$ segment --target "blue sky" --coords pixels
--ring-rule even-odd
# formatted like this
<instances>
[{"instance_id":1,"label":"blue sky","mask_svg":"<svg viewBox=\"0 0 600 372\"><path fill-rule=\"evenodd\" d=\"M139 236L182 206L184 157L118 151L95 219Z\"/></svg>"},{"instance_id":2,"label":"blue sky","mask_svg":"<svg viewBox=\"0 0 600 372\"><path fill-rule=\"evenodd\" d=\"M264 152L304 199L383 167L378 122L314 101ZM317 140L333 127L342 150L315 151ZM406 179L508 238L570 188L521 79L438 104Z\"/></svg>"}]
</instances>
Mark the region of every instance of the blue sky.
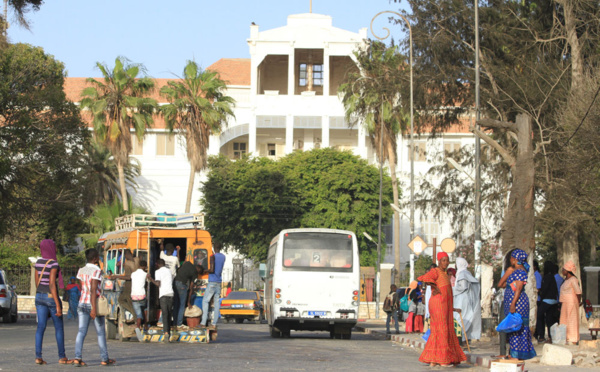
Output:
<instances>
[{"instance_id":1,"label":"blue sky","mask_svg":"<svg viewBox=\"0 0 600 372\"><path fill-rule=\"evenodd\" d=\"M102 62L112 66L117 56L124 56L133 62L145 64L150 76L157 78L173 78L173 74L180 75L187 60L194 59L204 68L222 58L249 58L249 51L246 43L251 22L258 24L261 31L285 25L288 14L308 13L310 0L231 0L227 1L183 0L160 1L152 0L47 0L37 12L28 14L31 30L24 29L13 23L9 12L9 21L12 25L7 32L11 43L21 42L43 47L45 51L64 63L69 77L97 77L100 73L95 67L96 62ZM364 27L369 27L372 17L380 11L399 9L399 5L388 0L313 0L313 13L333 16L333 26L355 32ZM398 26L391 26L392 34L396 39L403 37ZM388 23L383 15L374 27L382 27Z\"/></svg>"}]
</instances>

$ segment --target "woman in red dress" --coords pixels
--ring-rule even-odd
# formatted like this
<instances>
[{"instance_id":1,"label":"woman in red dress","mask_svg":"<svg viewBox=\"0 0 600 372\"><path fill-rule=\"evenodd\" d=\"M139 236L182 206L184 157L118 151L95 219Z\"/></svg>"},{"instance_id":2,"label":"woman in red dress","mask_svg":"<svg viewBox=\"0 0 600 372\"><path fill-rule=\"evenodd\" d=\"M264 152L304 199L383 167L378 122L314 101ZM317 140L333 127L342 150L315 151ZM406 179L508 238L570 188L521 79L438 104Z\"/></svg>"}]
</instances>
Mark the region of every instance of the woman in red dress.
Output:
<instances>
[{"instance_id":1,"label":"woman in red dress","mask_svg":"<svg viewBox=\"0 0 600 372\"><path fill-rule=\"evenodd\" d=\"M449 264L449 259L447 253L441 252L437 254L438 266L417 279L432 286L432 295L428 304L431 320L431 332L424 350L419 359L420 362L429 363L431 367L437 365L446 366L450 366L458 364L463 361L466 361L466 357L460 346L454 329L453 306L453 295L450 280L446 272Z\"/></svg>"}]
</instances>

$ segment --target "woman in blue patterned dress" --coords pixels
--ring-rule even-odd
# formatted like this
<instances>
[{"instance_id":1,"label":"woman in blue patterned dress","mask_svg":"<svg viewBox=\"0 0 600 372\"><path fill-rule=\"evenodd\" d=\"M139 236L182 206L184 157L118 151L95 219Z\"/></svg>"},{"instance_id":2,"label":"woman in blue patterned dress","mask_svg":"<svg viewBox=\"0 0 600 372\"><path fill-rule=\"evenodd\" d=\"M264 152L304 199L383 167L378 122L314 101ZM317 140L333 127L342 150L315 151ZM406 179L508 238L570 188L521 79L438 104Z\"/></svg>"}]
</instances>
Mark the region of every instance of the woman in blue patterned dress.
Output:
<instances>
[{"instance_id":1,"label":"woman in blue patterned dress","mask_svg":"<svg viewBox=\"0 0 600 372\"><path fill-rule=\"evenodd\" d=\"M536 353L531 340L532 340L529 324L529 299L524 290L527 281L529 266L526 261L528 256L522 249L516 249L512 252L510 261L514 270L507 280L506 288L504 296L504 310L505 314L518 312L523 320L523 326L519 331L508 334L510 346L510 353L511 359L527 360L536 356Z\"/></svg>"}]
</instances>

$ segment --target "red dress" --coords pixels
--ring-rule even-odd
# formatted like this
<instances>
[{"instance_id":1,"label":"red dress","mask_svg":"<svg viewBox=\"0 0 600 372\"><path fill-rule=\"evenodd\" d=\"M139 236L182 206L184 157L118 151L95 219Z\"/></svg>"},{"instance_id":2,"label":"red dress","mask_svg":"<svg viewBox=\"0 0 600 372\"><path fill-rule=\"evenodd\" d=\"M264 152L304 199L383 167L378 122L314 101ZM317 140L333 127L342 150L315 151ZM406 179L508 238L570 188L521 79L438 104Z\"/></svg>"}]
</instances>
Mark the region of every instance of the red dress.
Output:
<instances>
[{"instance_id":1,"label":"red dress","mask_svg":"<svg viewBox=\"0 0 600 372\"><path fill-rule=\"evenodd\" d=\"M424 350L419 359L419 361L426 363L446 364L457 364L463 361L466 361L466 357L460 346L454 329L453 306L453 295L450 280L447 274L439 268L435 268L417 279L417 280L427 283L435 283L440 293L435 295L432 295L428 304L431 319L430 324L431 332Z\"/></svg>"}]
</instances>

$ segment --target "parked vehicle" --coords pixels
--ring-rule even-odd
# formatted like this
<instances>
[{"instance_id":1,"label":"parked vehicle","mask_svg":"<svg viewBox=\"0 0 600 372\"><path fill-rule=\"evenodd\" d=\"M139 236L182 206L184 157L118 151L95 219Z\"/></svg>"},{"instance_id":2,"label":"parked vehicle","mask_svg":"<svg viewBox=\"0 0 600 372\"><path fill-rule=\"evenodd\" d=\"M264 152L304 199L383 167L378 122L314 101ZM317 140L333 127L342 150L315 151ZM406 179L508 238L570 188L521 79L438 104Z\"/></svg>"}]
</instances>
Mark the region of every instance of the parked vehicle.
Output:
<instances>
[{"instance_id":1,"label":"parked vehicle","mask_svg":"<svg viewBox=\"0 0 600 372\"><path fill-rule=\"evenodd\" d=\"M210 262L209 257L213 254L211 236L204 228L203 215L197 214L180 215L129 215L115 219L117 230L102 235L98 242L98 247L102 253L104 270L105 274L120 275L124 273L124 250L130 250L134 257L147 262L149 272L153 277L156 262L159 258L162 247L169 243L179 247L179 261L188 261L202 266L205 270L209 269ZM106 318L106 332L108 338L127 340L135 336L134 316L119 305L118 298L122 291L123 279L104 280L103 291L109 302L111 311ZM216 339L216 329L198 329L180 333L174 332L170 335L170 342L204 343ZM155 325L159 314L158 289L148 282L147 291L147 319L151 325ZM161 342L163 334L162 328L152 327L144 333L144 341ZM201 282L208 282L208 272L198 277ZM198 295L202 297L206 285L200 285Z\"/></svg>"},{"instance_id":2,"label":"parked vehicle","mask_svg":"<svg viewBox=\"0 0 600 372\"><path fill-rule=\"evenodd\" d=\"M291 330L314 330L329 331L331 338L351 339L351 329L357 324L359 305L360 271L358 246L355 234L349 231L315 228L283 230L273 238L268 253L265 287L265 312L272 337L289 337Z\"/></svg>"},{"instance_id":3,"label":"parked vehicle","mask_svg":"<svg viewBox=\"0 0 600 372\"><path fill-rule=\"evenodd\" d=\"M18 300L16 292L16 286L8 283L5 271L0 268L0 314L4 323L17 322L18 316Z\"/></svg>"},{"instance_id":4,"label":"parked vehicle","mask_svg":"<svg viewBox=\"0 0 600 372\"><path fill-rule=\"evenodd\" d=\"M260 293L255 291L232 291L227 297L222 300L220 307L220 313L226 322L229 322L233 320L237 323L243 323L244 320L254 321L258 324L260 324L264 316L263 311L263 302L262 304Z\"/></svg>"}]
</instances>

